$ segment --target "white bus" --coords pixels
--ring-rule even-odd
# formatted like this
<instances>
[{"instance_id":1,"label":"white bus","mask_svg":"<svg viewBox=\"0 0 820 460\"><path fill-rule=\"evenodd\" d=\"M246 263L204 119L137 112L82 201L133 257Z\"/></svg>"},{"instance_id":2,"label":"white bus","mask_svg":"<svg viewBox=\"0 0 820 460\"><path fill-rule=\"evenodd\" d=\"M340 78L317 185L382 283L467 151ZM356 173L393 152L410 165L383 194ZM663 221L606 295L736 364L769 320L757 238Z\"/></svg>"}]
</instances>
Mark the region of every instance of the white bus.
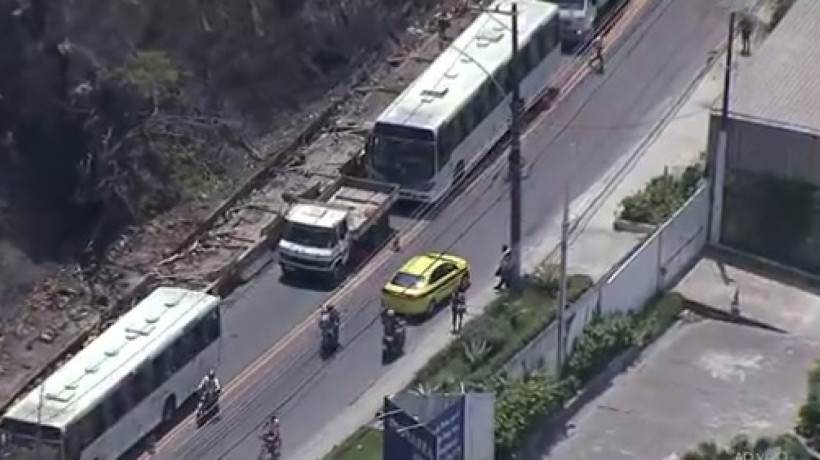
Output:
<instances>
[{"instance_id":1,"label":"white bus","mask_svg":"<svg viewBox=\"0 0 820 460\"><path fill-rule=\"evenodd\" d=\"M170 421L180 404L193 395L200 380L209 369L217 366L220 350L221 324L218 298L204 293L178 288L160 287L137 305L23 398L12 406L0 422L3 438L1 459L26 460L115 460L161 423Z\"/></svg>"},{"instance_id":2,"label":"white bus","mask_svg":"<svg viewBox=\"0 0 820 460\"><path fill-rule=\"evenodd\" d=\"M491 9L498 8L503 12L481 14L377 119L366 144L366 159L370 176L378 180L395 183L401 186L400 198L420 202L435 202L443 196L455 181L473 168L507 130L510 116L512 52L511 39L511 15L502 13L511 11L511 1L495 2ZM559 41L559 14L557 5L536 0L515 0L518 8L519 46L518 73L521 78L521 94L525 107L531 106L546 89L561 65L561 47Z\"/></svg>"}]
</instances>

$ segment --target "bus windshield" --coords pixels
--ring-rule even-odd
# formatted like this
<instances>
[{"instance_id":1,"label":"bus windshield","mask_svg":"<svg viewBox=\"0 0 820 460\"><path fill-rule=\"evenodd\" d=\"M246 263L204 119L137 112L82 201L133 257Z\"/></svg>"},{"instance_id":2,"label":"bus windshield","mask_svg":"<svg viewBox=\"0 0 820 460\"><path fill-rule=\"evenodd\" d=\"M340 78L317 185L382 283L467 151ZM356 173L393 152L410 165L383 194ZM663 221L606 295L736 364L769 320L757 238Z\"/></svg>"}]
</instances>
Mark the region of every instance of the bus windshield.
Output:
<instances>
[{"instance_id":1,"label":"bus windshield","mask_svg":"<svg viewBox=\"0 0 820 460\"><path fill-rule=\"evenodd\" d=\"M397 183L402 186L411 186L430 181L436 175L435 158L435 145L431 135L429 140L416 137L395 136L388 134L380 134L377 126L370 148L369 154L372 168L386 181Z\"/></svg>"},{"instance_id":2,"label":"bus windshield","mask_svg":"<svg viewBox=\"0 0 820 460\"><path fill-rule=\"evenodd\" d=\"M4 432L0 441L0 458L4 460L61 460L61 444L43 439L38 440L34 438L20 436L16 436L8 432Z\"/></svg>"}]
</instances>

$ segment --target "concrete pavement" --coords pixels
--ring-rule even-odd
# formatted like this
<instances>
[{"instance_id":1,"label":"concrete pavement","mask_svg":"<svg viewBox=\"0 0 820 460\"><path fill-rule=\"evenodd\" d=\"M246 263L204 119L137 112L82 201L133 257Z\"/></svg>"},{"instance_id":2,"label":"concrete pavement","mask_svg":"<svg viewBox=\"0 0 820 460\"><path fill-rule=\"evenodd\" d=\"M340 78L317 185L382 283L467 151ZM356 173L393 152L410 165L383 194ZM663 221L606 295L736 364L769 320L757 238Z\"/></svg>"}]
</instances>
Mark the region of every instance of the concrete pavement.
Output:
<instances>
[{"instance_id":1,"label":"concrete pavement","mask_svg":"<svg viewBox=\"0 0 820 460\"><path fill-rule=\"evenodd\" d=\"M277 411L281 414L288 458L312 458L356 429L355 418L329 422L332 414L373 414L365 399L398 390L413 370L449 336L444 331L446 319L439 317L409 332L409 355L386 369L379 363L379 328L373 324L379 307L374 297L389 272L411 253L423 250L448 248L466 255L472 261L476 286L489 284L502 240L506 240L507 204L503 173L482 181L439 214L408 247L351 287L340 303L347 313L342 333L345 347L336 358L324 364L317 356L317 339L311 330L292 337L269 362L254 370L241 391L226 395L222 421L194 432L188 425L181 428L172 441L160 446L154 458L249 458L258 452L258 442L251 433L270 412ZM694 76L699 73L709 52L720 43L727 9L738 5L731 2L717 4L706 0L662 0L654 3L608 61L608 74L586 78L555 111L537 123L523 142L528 175L524 188L525 229L529 248L555 246L542 238L541 227L554 221L564 184L571 180L570 196L578 197L623 157L638 147L672 102L685 92ZM235 296L225 316L226 341L220 373L229 380L305 318L327 294L280 285L275 267ZM469 301L477 307L486 303L486 293L472 292Z\"/></svg>"},{"instance_id":2,"label":"concrete pavement","mask_svg":"<svg viewBox=\"0 0 820 460\"><path fill-rule=\"evenodd\" d=\"M741 310L744 316L767 325L770 329L697 317L691 314L646 350L632 368L615 378L608 389L589 403L567 423L564 435L543 455L542 459L677 459L701 442L713 440L724 445L740 432L751 437L780 434L792 429L799 406L805 401L807 372L815 365L820 354L820 295L814 281L746 259L709 251L674 289L692 300L710 308L728 312L735 287L740 288Z\"/></svg>"}]
</instances>

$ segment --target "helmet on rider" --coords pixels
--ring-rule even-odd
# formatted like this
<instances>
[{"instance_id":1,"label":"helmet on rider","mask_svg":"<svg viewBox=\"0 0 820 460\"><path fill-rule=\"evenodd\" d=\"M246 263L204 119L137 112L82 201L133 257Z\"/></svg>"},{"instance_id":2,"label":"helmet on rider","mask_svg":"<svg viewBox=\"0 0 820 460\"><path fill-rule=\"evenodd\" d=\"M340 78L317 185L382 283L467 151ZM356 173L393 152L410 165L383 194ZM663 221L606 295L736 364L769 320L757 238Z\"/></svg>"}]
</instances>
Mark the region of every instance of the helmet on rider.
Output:
<instances>
[{"instance_id":1,"label":"helmet on rider","mask_svg":"<svg viewBox=\"0 0 820 460\"><path fill-rule=\"evenodd\" d=\"M274 427L279 427L279 420L278 418L275 414L271 416L269 420L270 425Z\"/></svg>"},{"instance_id":2,"label":"helmet on rider","mask_svg":"<svg viewBox=\"0 0 820 460\"><path fill-rule=\"evenodd\" d=\"M386 311L386 315L389 317L394 317L395 315L395 311L391 309L389 309Z\"/></svg>"},{"instance_id":3,"label":"helmet on rider","mask_svg":"<svg viewBox=\"0 0 820 460\"><path fill-rule=\"evenodd\" d=\"M216 377L214 369L210 369L207 375L209 379L213 379Z\"/></svg>"}]
</instances>

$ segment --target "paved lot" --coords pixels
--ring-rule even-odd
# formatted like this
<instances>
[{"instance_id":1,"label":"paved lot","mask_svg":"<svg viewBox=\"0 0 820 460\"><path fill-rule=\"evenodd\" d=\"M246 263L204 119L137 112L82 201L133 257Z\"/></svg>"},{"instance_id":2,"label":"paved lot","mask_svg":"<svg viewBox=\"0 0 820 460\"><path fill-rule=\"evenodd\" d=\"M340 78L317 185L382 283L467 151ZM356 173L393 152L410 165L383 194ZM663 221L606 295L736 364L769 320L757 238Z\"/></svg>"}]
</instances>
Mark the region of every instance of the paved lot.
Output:
<instances>
[{"instance_id":1,"label":"paved lot","mask_svg":"<svg viewBox=\"0 0 820 460\"><path fill-rule=\"evenodd\" d=\"M820 356L820 296L794 277L756 268L738 260L704 258L680 283L677 290L695 301L720 309L728 309L735 285L740 288L742 314L783 330L779 333L755 327L702 319L695 319L681 323L656 342L631 369L617 377L606 391L587 405L568 425L566 436L543 455L543 459L672 459L704 440L727 442L739 432L755 435L783 432L793 425L796 413L805 396L807 371Z\"/></svg>"}]
</instances>

